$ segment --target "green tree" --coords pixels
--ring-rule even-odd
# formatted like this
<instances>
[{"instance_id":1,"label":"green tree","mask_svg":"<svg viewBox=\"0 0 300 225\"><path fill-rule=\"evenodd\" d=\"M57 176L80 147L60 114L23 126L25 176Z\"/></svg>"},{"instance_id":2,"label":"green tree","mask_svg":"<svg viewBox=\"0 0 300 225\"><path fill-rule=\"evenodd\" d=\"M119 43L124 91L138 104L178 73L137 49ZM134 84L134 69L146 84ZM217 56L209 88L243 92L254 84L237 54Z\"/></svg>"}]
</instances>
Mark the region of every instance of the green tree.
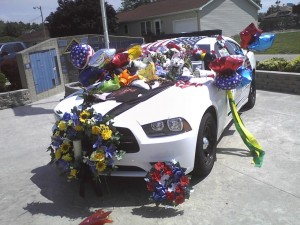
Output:
<instances>
[{"instance_id":1,"label":"green tree","mask_svg":"<svg viewBox=\"0 0 300 225\"><path fill-rule=\"evenodd\" d=\"M122 0L121 4L121 8L120 6L119 11L125 11L134 9L143 4L150 3L150 0Z\"/></svg>"},{"instance_id":2,"label":"green tree","mask_svg":"<svg viewBox=\"0 0 300 225\"><path fill-rule=\"evenodd\" d=\"M56 12L52 12L46 19L45 21L51 37L68 36L72 35L89 34L103 34L103 29L102 16L100 4L100 0L58 0L58 7ZM116 12L113 7L113 6L105 2L106 13L107 19L108 33L114 33L117 28L117 23Z\"/></svg>"}]
</instances>

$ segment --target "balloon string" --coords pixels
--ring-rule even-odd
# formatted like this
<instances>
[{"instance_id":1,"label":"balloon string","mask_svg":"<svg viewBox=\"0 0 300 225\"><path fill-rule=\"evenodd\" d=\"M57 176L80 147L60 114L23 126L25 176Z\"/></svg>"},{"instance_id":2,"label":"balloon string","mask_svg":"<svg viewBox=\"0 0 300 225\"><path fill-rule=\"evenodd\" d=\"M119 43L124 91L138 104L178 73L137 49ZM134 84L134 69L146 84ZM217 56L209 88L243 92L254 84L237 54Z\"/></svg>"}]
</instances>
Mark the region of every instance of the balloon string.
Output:
<instances>
[{"instance_id":1,"label":"balloon string","mask_svg":"<svg viewBox=\"0 0 300 225\"><path fill-rule=\"evenodd\" d=\"M241 137L246 146L248 147L253 157L253 163L254 163L256 167L261 167L263 162L263 160L265 153L260 145L257 141L255 137L247 130L242 121L237 111L235 102L231 91L229 90L228 89L227 94L229 101L230 109L231 107L232 116L235 126Z\"/></svg>"}]
</instances>

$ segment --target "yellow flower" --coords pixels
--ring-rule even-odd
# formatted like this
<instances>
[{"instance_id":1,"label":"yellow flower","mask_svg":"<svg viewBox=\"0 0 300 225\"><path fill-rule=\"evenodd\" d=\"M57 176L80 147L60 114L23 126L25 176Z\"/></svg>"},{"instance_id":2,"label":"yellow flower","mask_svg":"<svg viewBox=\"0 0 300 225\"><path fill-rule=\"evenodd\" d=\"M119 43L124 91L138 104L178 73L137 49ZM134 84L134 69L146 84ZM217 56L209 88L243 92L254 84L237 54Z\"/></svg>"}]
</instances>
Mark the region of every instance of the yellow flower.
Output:
<instances>
[{"instance_id":1,"label":"yellow flower","mask_svg":"<svg viewBox=\"0 0 300 225\"><path fill-rule=\"evenodd\" d=\"M60 149L62 153L66 153L70 150L71 146L70 142L65 140L65 141L61 144Z\"/></svg>"},{"instance_id":2,"label":"yellow flower","mask_svg":"<svg viewBox=\"0 0 300 225\"><path fill-rule=\"evenodd\" d=\"M61 158L61 151L59 148L55 153L55 159L57 160Z\"/></svg>"},{"instance_id":3,"label":"yellow flower","mask_svg":"<svg viewBox=\"0 0 300 225\"><path fill-rule=\"evenodd\" d=\"M70 162L74 159L72 157L69 153L67 154L62 156L62 159L68 162Z\"/></svg>"},{"instance_id":4,"label":"yellow flower","mask_svg":"<svg viewBox=\"0 0 300 225\"><path fill-rule=\"evenodd\" d=\"M106 129L102 131L101 135L103 140L107 140L111 138L112 134L112 131L110 129Z\"/></svg>"},{"instance_id":5,"label":"yellow flower","mask_svg":"<svg viewBox=\"0 0 300 225\"><path fill-rule=\"evenodd\" d=\"M77 132L82 131L85 129L80 125L76 125L74 128Z\"/></svg>"},{"instance_id":6,"label":"yellow flower","mask_svg":"<svg viewBox=\"0 0 300 225\"><path fill-rule=\"evenodd\" d=\"M92 129L92 134L96 135L101 134L101 128L98 126L93 126Z\"/></svg>"},{"instance_id":7,"label":"yellow flower","mask_svg":"<svg viewBox=\"0 0 300 225\"><path fill-rule=\"evenodd\" d=\"M98 152L94 151L91 155L91 159L92 161L96 161L101 162L105 160L105 154L102 152Z\"/></svg>"},{"instance_id":8,"label":"yellow flower","mask_svg":"<svg viewBox=\"0 0 300 225\"><path fill-rule=\"evenodd\" d=\"M106 169L106 165L105 162L97 162L96 165L96 169L98 172L102 172L103 171Z\"/></svg>"},{"instance_id":9,"label":"yellow flower","mask_svg":"<svg viewBox=\"0 0 300 225\"><path fill-rule=\"evenodd\" d=\"M70 179L75 178L77 178L78 171L76 170L78 169L71 169L70 173L68 178Z\"/></svg>"},{"instance_id":10,"label":"yellow flower","mask_svg":"<svg viewBox=\"0 0 300 225\"><path fill-rule=\"evenodd\" d=\"M59 130L62 131L66 131L67 127L67 125L65 121L60 121L58 125Z\"/></svg>"},{"instance_id":11,"label":"yellow flower","mask_svg":"<svg viewBox=\"0 0 300 225\"><path fill-rule=\"evenodd\" d=\"M85 123L86 123L86 122L89 118L90 117L90 113L87 111L85 110L81 112L80 115L80 119L79 117L80 121L80 122Z\"/></svg>"}]
</instances>

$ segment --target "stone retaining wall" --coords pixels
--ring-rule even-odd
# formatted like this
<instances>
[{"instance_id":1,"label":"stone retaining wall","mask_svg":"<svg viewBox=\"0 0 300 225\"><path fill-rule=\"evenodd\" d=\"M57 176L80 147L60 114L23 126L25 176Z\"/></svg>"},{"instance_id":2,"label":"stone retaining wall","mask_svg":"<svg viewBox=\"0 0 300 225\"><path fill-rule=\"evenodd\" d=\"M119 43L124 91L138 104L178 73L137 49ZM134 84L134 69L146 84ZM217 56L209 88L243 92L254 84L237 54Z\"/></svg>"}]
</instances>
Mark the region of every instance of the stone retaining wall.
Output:
<instances>
[{"instance_id":1,"label":"stone retaining wall","mask_svg":"<svg viewBox=\"0 0 300 225\"><path fill-rule=\"evenodd\" d=\"M21 90L17 90L8 92L0 93L0 109L4 109L9 108L20 106L28 104L32 102L30 94L28 89L19 89Z\"/></svg>"},{"instance_id":2,"label":"stone retaining wall","mask_svg":"<svg viewBox=\"0 0 300 225\"><path fill-rule=\"evenodd\" d=\"M262 90L280 92L292 94L300 94L300 73L279 72L275 71L267 71L257 70L256 73L256 85L257 89Z\"/></svg>"}]
</instances>

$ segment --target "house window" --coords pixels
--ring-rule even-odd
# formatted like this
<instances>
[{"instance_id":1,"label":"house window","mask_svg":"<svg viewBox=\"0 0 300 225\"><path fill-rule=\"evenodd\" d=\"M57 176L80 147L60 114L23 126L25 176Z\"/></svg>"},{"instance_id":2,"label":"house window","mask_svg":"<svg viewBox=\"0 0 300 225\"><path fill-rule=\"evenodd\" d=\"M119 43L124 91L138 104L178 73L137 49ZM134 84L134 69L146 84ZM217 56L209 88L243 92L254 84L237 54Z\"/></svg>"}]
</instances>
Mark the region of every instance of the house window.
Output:
<instances>
[{"instance_id":1,"label":"house window","mask_svg":"<svg viewBox=\"0 0 300 225\"><path fill-rule=\"evenodd\" d=\"M142 35L146 35L151 34L151 21L145 21L141 23L141 33Z\"/></svg>"},{"instance_id":2,"label":"house window","mask_svg":"<svg viewBox=\"0 0 300 225\"><path fill-rule=\"evenodd\" d=\"M161 21L159 20L155 20L154 23L155 29L155 33L156 35L160 35L161 33Z\"/></svg>"},{"instance_id":3,"label":"house window","mask_svg":"<svg viewBox=\"0 0 300 225\"><path fill-rule=\"evenodd\" d=\"M124 33L127 34L128 34L128 25L124 25Z\"/></svg>"}]
</instances>

